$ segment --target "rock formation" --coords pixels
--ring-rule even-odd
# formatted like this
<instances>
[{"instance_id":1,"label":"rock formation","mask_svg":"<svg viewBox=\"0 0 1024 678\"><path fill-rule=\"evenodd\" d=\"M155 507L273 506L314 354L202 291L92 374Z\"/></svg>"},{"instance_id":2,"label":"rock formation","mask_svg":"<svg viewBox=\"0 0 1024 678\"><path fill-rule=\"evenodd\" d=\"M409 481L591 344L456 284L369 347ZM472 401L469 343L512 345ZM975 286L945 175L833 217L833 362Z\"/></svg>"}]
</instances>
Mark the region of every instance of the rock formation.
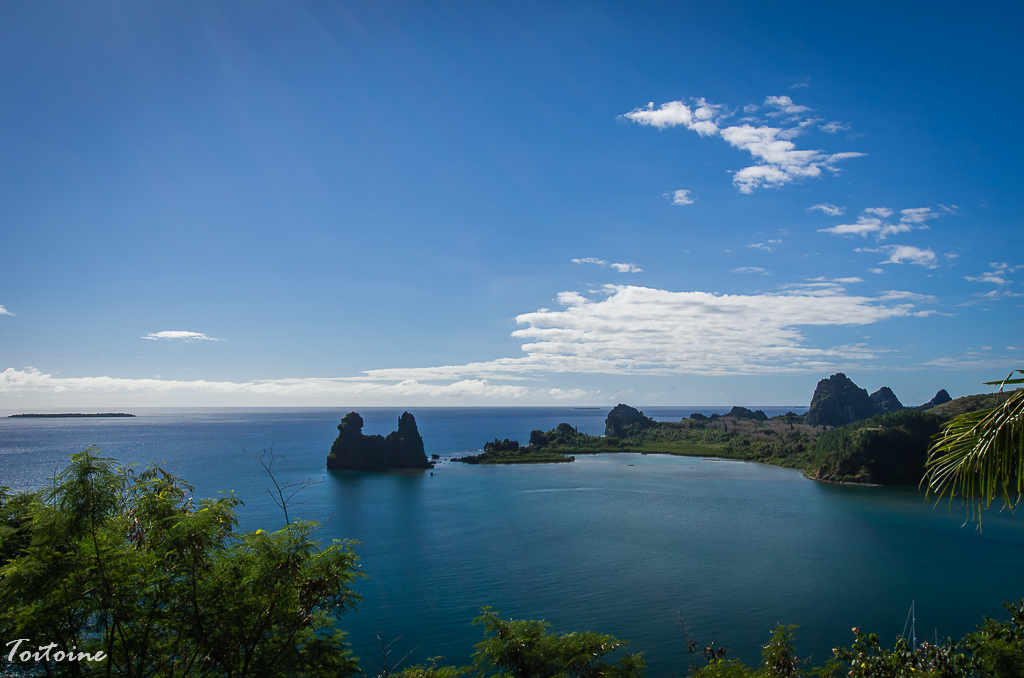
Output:
<instances>
[{"instance_id":1,"label":"rock formation","mask_svg":"<svg viewBox=\"0 0 1024 678\"><path fill-rule=\"evenodd\" d=\"M837 373L827 379L819 381L812 398L806 417L807 424L815 426L839 426L868 418L876 414L875 405L865 389L859 387L843 373Z\"/></svg>"},{"instance_id":2,"label":"rock formation","mask_svg":"<svg viewBox=\"0 0 1024 678\"><path fill-rule=\"evenodd\" d=\"M945 389L941 389L930 401L916 408L922 410L927 410L937 406L951 401L952 399Z\"/></svg>"},{"instance_id":3,"label":"rock formation","mask_svg":"<svg viewBox=\"0 0 1024 678\"><path fill-rule=\"evenodd\" d=\"M885 413L898 411L904 409L904 407L897 397L889 387L883 386L878 390L871 394L870 398L875 407L877 413Z\"/></svg>"},{"instance_id":4,"label":"rock formation","mask_svg":"<svg viewBox=\"0 0 1024 678\"><path fill-rule=\"evenodd\" d=\"M336 469L374 471L403 468L426 469L432 467L426 456L422 439L418 432L414 416L405 411L398 420L398 428L387 436L362 434L363 420L357 412L351 412L344 416L337 428L339 433L327 458L327 468Z\"/></svg>"},{"instance_id":5,"label":"rock formation","mask_svg":"<svg viewBox=\"0 0 1024 678\"><path fill-rule=\"evenodd\" d=\"M611 410L606 419L605 437L623 438L645 429L657 426L658 422L644 415L641 411L624 404L618 404Z\"/></svg>"}]
</instances>

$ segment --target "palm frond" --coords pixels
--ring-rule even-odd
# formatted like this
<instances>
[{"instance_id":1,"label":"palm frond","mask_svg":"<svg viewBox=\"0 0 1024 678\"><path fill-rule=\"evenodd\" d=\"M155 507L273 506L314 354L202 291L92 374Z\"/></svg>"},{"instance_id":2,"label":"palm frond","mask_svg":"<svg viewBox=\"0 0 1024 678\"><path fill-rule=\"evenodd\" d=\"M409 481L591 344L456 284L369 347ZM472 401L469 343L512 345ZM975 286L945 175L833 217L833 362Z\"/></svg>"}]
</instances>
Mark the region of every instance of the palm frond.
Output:
<instances>
[{"instance_id":1,"label":"palm frond","mask_svg":"<svg viewBox=\"0 0 1024 678\"><path fill-rule=\"evenodd\" d=\"M1001 404L991 409L962 414L947 422L930 449L923 484L927 485L927 496L959 498L968 505L968 521L976 516L980 528L980 510L989 507L998 497L1011 511L1020 500L1024 489L1024 388L1011 391ZM1007 385L1024 383L1024 378L1013 378L1013 371L1006 379L988 384L1000 386L1000 392Z\"/></svg>"}]
</instances>

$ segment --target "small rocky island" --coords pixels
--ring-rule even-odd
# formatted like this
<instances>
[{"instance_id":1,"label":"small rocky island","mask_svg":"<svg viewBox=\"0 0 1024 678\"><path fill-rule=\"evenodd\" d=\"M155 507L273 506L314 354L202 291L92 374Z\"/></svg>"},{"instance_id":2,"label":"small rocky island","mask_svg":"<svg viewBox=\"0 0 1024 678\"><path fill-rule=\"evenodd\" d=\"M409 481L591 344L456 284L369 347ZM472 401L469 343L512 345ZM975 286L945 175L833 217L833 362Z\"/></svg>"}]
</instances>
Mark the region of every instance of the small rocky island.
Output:
<instances>
[{"instance_id":1,"label":"small rocky island","mask_svg":"<svg viewBox=\"0 0 1024 678\"><path fill-rule=\"evenodd\" d=\"M331 448L326 463L328 469L371 471L381 471L393 469L427 469L433 466L427 459L422 438L419 433L413 415L406 411L399 417L397 430L384 437L380 435L366 435L362 434L363 420L357 412L350 412L344 416L337 428L339 433Z\"/></svg>"}]
</instances>

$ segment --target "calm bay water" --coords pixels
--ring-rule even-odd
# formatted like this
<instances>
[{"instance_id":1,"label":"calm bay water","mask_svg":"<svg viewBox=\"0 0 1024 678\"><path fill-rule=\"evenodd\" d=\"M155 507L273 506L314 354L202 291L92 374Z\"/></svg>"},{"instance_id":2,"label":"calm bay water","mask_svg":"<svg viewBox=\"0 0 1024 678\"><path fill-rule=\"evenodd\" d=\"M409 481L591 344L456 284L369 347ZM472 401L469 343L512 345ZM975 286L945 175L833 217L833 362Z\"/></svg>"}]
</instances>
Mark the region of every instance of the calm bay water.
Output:
<instances>
[{"instance_id":1,"label":"calm bay water","mask_svg":"<svg viewBox=\"0 0 1024 678\"><path fill-rule=\"evenodd\" d=\"M889 643L903 628L911 601L916 601L918 636L961 636L987 615L1002 617L1001 601L1024 598L1024 523L1008 515L987 515L983 534L962 525L963 513L928 507L913 489L840 487L811 482L795 471L747 463L625 454L582 457L572 464L482 468L441 462L433 474L326 472L323 464L344 409L204 410L137 410L134 419L0 419L0 484L25 489L39 486L74 453L92 444L123 463L158 464L192 482L201 497L232 489L244 502L241 527L274 529L284 518L265 493L269 478L246 453L271 448L281 456L274 468L279 481L324 480L304 491L293 511L303 518L328 520L322 538L356 538L362 569L370 576L355 586L364 598L359 611L341 620L365 666L370 668L374 634L396 639L395 655L414 648L413 662L442 654L454 663L466 663L481 632L470 624L482 605L490 605L507 617L545 619L558 630L594 630L632 640L631 651L645 651L651 676L685 675L683 642L675 621L681 613L702 643L713 640L747 662L755 662L771 628L777 623L796 624L799 651L823 661L833 646L850 643L855 624L880 634ZM607 409L531 408L413 409L429 455L459 456L496 437L526 439L533 428L549 429L565 420L586 433L602 434ZM400 409L361 409L365 433L386 433L394 428ZM644 408L648 415L667 420L715 408Z\"/></svg>"}]
</instances>

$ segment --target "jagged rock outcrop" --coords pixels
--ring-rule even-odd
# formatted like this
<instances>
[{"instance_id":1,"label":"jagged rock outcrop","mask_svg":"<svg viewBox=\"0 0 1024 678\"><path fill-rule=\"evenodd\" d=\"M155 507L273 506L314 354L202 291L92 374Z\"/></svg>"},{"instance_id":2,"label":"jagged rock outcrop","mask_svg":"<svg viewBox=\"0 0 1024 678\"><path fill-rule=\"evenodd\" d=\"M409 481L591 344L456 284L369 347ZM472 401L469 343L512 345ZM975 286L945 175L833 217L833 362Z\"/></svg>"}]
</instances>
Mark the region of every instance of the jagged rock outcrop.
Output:
<instances>
[{"instance_id":1,"label":"jagged rock outcrop","mask_svg":"<svg viewBox=\"0 0 1024 678\"><path fill-rule=\"evenodd\" d=\"M877 413L886 413L898 411L904 409L904 406L889 387L884 386L870 395L871 400L875 407Z\"/></svg>"},{"instance_id":2,"label":"jagged rock outcrop","mask_svg":"<svg viewBox=\"0 0 1024 678\"><path fill-rule=\"evenodd\" d=\"M840 426L873 416L876 412L875 405L865 389L859 387L843 373L837 373L827 379L819 381L813 395L806 417L807 424L815 426Z\"/></svg>"},{"instance_id":3,"label":"jagged rock outcrop","mask_svg":"<svg viewBox=\"0 0 1024 678\"><path fill-rule=\"evenodd\" d=\"M606 419L605 437L611 437L622 438L627 437L645 429L658 426L658 422L644 415L641 411L624 404L618 404L609 413Z\"/></svg>"},{"instance_id":4,"label":"jagged rock outcrop","mask_svg":"<svg viewBox=\"0 0 1024 678\"><path fill-rule=\"evenodd\" d=\"M930 401L918 407L919 410L927 410L932 408L952 401L952 399L945 389L940 389Z\"/></svg>"},{"instance_id":5,"label":"jagged rock outcrop","mask_svg":"<svg viewBox=\"0 0 1024 678\"><path fill-rule=\"evenodd\" d=\"M432 466L426 456L423 442L412 414L404 412L398 420L398 428L387 436L362 434L363 420L357 412L351 412L344 416L337 428L339 433L327 458L327 468L336 469L374 471L403 468L426 469Z\"/></svg>"},{"instance_id":6,"label":"jagged rock outcrop","mask_svg":"<svg viewBox=\"0 0 1024 678\"><path fill-rule=\"evenodd\" d=\"M751 419L759 421L768 421L768 416L761 410L753 411L745 407L739 406L734 406L726 416L741 419Z\"/></svg>"}]
</instances>

